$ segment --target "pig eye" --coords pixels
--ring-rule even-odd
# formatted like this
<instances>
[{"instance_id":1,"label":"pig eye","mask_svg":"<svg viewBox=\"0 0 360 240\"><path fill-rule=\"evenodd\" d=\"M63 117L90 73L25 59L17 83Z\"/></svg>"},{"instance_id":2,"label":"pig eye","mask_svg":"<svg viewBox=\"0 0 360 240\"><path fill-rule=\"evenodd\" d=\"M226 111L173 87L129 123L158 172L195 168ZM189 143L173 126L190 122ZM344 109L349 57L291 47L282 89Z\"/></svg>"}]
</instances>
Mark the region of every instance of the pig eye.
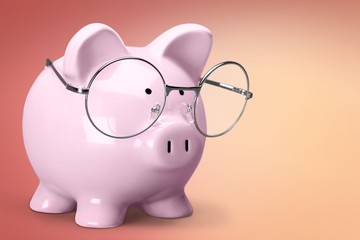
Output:
<instances>
[{"instance_id":1,"label":"pig eye","mask_svg":"<svg viewBox=\"0 0 360 240\"><path fill-rule=\"evenodd\" d=\"M146 94L150 95L152 92L153 91L149 88L146 88L145 90Z\"/></svg>"},{"instance_id":2,"label":"pig eye","mask_svg":"<svg viewBox=\"0 0 360 240\"><path fill-rule=\"evenodd\" d=\"M184 95L184 91L183 90L179 90L179 94L182 95Z\"/></svg>"}]
</instances>

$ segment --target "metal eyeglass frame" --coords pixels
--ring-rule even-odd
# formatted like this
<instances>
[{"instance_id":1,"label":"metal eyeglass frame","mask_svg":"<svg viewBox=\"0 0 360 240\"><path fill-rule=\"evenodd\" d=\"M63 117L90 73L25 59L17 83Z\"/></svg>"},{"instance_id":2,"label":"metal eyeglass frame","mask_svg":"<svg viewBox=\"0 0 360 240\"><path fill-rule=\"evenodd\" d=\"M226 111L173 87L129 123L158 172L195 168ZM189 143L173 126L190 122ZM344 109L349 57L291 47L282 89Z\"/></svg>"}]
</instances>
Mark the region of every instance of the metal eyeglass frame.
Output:
<instances>
[{"instance_id":1,"label":"metal eyeglass frame","mask_svg":"<svg viewBox=\"0 0 360 240\"><path fill-rule=\"evenodd\" d=\"M150 128L157 120L161 116L162 112L165 107L166 103L166 99L170 92L174 90L193 91L195 92L194 105L194 113L193 113L195 125L198 131L203 135L207 137L217 137L225 134L231 130L237 123L241 117L245 109L248 100L253 97L253 93L249 91L249 78L247 73L244 67L240 64L236 62L232 61L226 61L219 63L210 69L201 79L198 86L192 87L184 87L167 85L161 73L153 64L146 60L141 58L133 57L127 57L123 58L117 58L110 61L97 70L93 76L88 84L87 88L81 88L75 87L68 83L61 75L57 70L51 60L47 58L46 61L46 66L50 66L58 78L65 87L68 90L72 92L85 95L85 106L87 115L92 125L100 132L105 135L109 137L120 139L124 139L133 137L138 135L144 132ZM157 113L158 115L154 121L146 128L138 133L132 135L126 136L114 136L104 132L96 126L91 117L88 108L88 95L90 91L91 86L97 75L104 69L108 66L114 63L123 60L138 60L148 64L156 70L160 76L164 86L165 92L164 99L164 103L162 107L160 112ZM245 96L245 101L241 111L237 118L231 126L224 131L218 134L211 135L203 132L197 124L195 110L196 112L197 101L201 88L204 83L219 87ZM228 64L234 64L238 66L243 72L246 78L247 85L247 89L243 89L235 87L231 85L223 83L208 79L206 78L210 75L218 68ZM188 104L188 111L192 112L191 104ZM154 109L154 108L150 110L153 112L159 111L159 108Z\"/></svg>"}]
</instances>

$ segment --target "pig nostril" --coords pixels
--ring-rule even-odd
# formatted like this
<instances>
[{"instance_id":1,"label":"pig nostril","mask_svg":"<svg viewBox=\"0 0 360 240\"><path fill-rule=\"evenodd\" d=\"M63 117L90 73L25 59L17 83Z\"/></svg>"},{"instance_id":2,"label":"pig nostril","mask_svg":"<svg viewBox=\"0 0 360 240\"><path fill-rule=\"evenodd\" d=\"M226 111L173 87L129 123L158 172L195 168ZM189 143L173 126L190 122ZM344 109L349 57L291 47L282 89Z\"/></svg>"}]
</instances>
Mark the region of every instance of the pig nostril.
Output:
<instances>
[{"instance_id":1,"label":"pig nostril","mask_svg":"<svg viewBox=\"0 0 360 240\"><path fill-rule=\"evenodd\" d=\"M188 152L189 150L189 142L187 138L185 141L185 151Z\"/></svg>"},{"instance_id":2,"label":"pig nostril","mask_svg":"<svg viewBox=\"0 0 360 240\"><path fill-rule=\"evenodd\" d=\"M167 146L167 150L169 154L171 151L171 141L168 141Z\"/></svg>"},{"instance_id":3,"label":"pig nostril","mask_svg":"<svg viewBox=\"0 0 360 240\"><path fill-rule=\"evenodd\" d=\"M171 153L172 143L170 140L167 142L167 152L170 153ZM187 138L185 141L185 151L188 152L189 150L189 141Z\"/></svg>"}]
</instances>

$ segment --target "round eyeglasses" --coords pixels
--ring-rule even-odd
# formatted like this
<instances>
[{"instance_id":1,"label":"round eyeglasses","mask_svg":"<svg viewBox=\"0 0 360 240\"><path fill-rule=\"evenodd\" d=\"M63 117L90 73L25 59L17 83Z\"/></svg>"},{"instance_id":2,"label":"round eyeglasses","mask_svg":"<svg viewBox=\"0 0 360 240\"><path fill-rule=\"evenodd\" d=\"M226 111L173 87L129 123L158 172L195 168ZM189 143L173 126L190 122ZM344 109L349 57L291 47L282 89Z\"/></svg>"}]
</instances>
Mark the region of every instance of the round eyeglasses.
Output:
<instances>
[{"instance_id":1,"label":"round eyeglasses","mask_svg":"<svg viewBox=\"0 0 360 240\"><path fill-rule=\"evenodd\" d=\"M242 65L236 62L228 61L220 63L211 68L200 80L198 86L192 87L184 87L167 85L160 71L151 63L145 59L133 57L115 59L107 63L97 70L90 80L86 88L78 88L67 83L55 67L50 59L46 59L46 66L50 66L56 75L68 90L85 95L85 107L87 115L92 125L100 132L109 137L122 139L136 136L146 131L157 121L164 109L168 95L173 91L178 91L180 95L185 95L185 92L191 91L195 93L193 104L186 104L186 113L192 120L200 133L208 137L216 137L225 134L235 126L244 112L247 102L253 95L249 90L249 78L246 71Z\"/></svg>"}]
</instances>

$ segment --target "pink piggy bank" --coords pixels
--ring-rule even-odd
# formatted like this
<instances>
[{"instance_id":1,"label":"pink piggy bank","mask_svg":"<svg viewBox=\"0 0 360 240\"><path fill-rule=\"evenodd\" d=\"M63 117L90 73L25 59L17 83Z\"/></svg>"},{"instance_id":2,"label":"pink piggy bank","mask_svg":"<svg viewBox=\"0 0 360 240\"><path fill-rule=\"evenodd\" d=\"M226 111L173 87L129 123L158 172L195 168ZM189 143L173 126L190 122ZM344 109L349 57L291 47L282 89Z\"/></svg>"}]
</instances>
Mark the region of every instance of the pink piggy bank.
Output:
<instances>
[{"instance_id":1,"label":"pink piggy bank","mask_svg":"<svg viewBox=\"0 0 360 240\"><path fill-rule=\"evenodd\" d=\"M165 32L147 46L138 48L125 46L122 40L114 30L104 24L94 23L86 26L76 33L67 46L64 56L53 62L48 59L45 67L32 86L25 103L23 118L23 134L26 151L32 166L39 178L40 183L30 202L30 208L37 212L54 213L62 213L76 210L75 222L84 227L104 228L122 225L128 207L134 206L142 209L148 215L164 218L177 218L192 215L192 208L184 192L184 188L199 162L203 151L206 136L218 136L230 130L240 117L236 118L232 125L220 134L208 134L204 106L199 94L202 86L205 82L214 87L229 90L245 98L245 105L238 111L242 114L247 101L252 95L247 87L241 88L200 77L211 49L212 37L208 29L194 24L179 25Z\"/></svg>"}]
</instances>

